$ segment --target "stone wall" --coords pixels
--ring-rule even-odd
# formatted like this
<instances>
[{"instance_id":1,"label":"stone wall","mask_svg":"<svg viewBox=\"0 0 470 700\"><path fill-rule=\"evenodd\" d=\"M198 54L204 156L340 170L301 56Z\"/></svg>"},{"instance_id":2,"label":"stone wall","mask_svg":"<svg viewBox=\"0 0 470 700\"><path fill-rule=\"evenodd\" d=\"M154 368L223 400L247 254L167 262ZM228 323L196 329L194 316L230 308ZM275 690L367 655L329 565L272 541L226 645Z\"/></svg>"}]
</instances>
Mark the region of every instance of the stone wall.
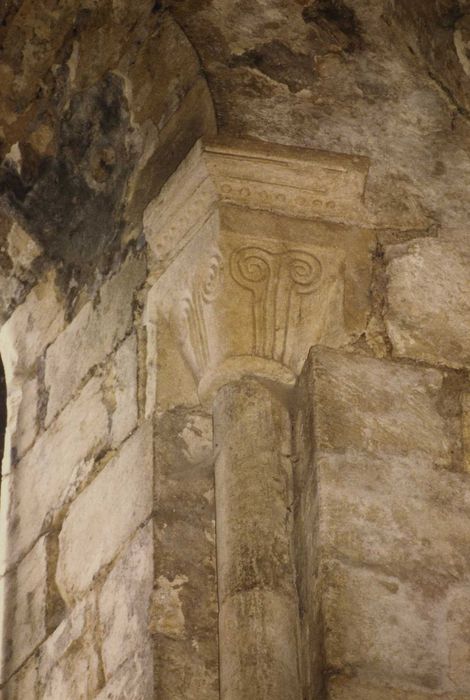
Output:
<instances>
[{"instance_id":1,"label":"stone wall","mask_svg":"<svg viewBox=\"0 0 470 700\"><path fill-rule=\"evenodd\" d=\"M7 0L0 9L0 318L0 352L7 376L8 418L2 473L0 528L1 695L4 700L249 700L376 700L468 700L470 696L470 260L468 238L468 5L467 1L283 0L230 4L220 0L125 3L119 1L46 3Z\"/></svg>"},{"instance_id":2,"label":"stone wall","mask_svg":"<svg viewBox=\"0 0 470 700\"><path fill-rule=\"evenodd\" d=\"M6 698L99 697L120 697L118 688L127 687L130 697L148 697L153 685L148 619L153 585L153 423L144 420L138 385L142 382L140 303L139 294L146 280L146 257L130 253L116 272L103 284L97 295L68 325L65 321L63 300L59 297L52 272L42 278L2 328L0 343L7 373L9 422L2 482L2 534L4 543L2 569L2 609L5 616L2 661L2 681Z\"/></svg>"}]
</instances>

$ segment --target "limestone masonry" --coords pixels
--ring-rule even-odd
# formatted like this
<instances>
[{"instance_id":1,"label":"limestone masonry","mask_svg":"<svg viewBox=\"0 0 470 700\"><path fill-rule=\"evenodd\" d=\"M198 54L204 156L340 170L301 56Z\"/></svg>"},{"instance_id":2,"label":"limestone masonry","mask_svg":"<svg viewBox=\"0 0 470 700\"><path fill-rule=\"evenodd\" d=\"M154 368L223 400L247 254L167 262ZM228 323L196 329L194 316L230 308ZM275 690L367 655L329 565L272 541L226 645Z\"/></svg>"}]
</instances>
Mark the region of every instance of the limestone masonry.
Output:
<instances>
[{"instance_id":1,"label":"limestone masonry","mask_svg":"<svg viewBox=\"0 0 470 700\"><path fill-rule=\"evenodd\" d=\"M470 700L470 4L465 0L176 0L129 2L122 0L5 0L0 9L0 357L0 444L4 441L0 498L0 697L4 700Z\"/></svg>"}]
</instances>

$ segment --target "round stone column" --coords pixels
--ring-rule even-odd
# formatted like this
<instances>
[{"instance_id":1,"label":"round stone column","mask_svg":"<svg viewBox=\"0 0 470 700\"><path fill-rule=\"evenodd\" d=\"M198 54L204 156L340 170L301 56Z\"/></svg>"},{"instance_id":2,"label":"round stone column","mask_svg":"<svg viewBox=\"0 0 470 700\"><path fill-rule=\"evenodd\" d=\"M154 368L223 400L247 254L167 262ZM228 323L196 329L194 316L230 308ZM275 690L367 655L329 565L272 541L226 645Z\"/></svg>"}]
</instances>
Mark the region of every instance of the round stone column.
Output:
<instances>
[{"instance_id":1,"label":"round stone column","mask_svg":"<svg viewBox=\"0 0 470 700\"><path fill-rule=\"evenodd\" d=\"M218 569L221 700L300 700L297 645L298 625L298 608L291 548L289 523L292 501L292 479L290 453L290 425L289 414L279 392L273 391L268 383L252 378L244 378L219 388L214 404L214 436L216 456L217 565Z\"/></svg>"}]
</instances>

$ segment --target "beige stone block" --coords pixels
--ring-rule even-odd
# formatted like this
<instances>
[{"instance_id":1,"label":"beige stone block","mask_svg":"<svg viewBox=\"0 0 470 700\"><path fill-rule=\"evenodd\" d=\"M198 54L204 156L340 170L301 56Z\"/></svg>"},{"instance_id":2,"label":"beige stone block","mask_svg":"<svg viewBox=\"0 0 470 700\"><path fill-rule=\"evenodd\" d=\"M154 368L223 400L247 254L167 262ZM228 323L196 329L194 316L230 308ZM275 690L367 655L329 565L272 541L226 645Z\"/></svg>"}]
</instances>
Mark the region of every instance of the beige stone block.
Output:
<instances>
[{"instance_id":1,"label":"beige stone block","mask_svg":"<svg viewBox=\"0 0 470 700\"><path fill-rule=\"evenodd\" d=\"M16 222L11 227L8 238L8 253L16 268L29 269L34 261L42 252L41 248L37 242Z\"/></svg>"},{"instance_id":2,"label":"beige stone block","mask_svg":"<svg viewBox=\"0 0 470 700\"><path fill-rule=\"evenodd\" d=\"M74 501L64 522L59 539L60 548L57 572L57 582L59 589L66 600L71 601L83 594L103 567L110 564L122 546L151 513L153 498L152 490L153 466L152 435L151 425L147 422L124 444L116 457L105 466L95 479Z\"/></svg>"},{"instance_id":3,"label":"beige stone block","mask_svg":"<svg viewBox=\"0 0 470 700\"><path fill-rule=\"evenodd\" d=\"M135 655L120 666L102 690L96 697L96 700L150 700L154 697L153 668L153 656L151 647L149 645L147 648L139 650Z\"/></svg>"},{"instance_id":4,"label":"beige stone block","mask_svg":"<svg viewBox=\"0 0 470 700\"><path fill-rule=\"evenodd\" d=\"M91 639L82 639L76 641L67 654L58 660L51 670L46 678L42 680L42 691L41 700L69 700L94 698L101 685L100 662L96 648Z\"/></svg>"},{"instance_id":5,"label":"beige stone block","mask_svg":"<svg viewBox=\"0 0 470 700\"><path fill-rule=\"evenodd\" d=\"M308 372L312 372L315 414L314 420L315 440L318 449L340 451L352 449L379 455L390 454L402 455L422 453L430 455L436 465L449 466L451 457L445 422L437 409L438 396L442 383L442 375L439 371L418 368L357 355L350 355L324 349L314 349L311 354Z\"/></svg>"},{"instance_id":6,"label":"beige stone block","mask_svg":"<svg viewBox=\"0 0 470 700\"><path fill-rule=\"evenodd\" d=\"M470 393L465 393L462 397L462 433L463 455L463 465L464 471L470 473Z\"/></svg>"},{"instance_id":7,"label":"beige stone block","mask_svg":"<svg viewBox=\"0 0 470 700\"><path fill-rule=\"evenodd\" d=\"M448 656L448 676L451 687L470 697L470 587L466 585L461 587L450 590L447 606L446 633Z\"/></svg>"},{"instance_id":8,"label":"beige stone block","mask_svg":"<svg viewBox=\"0 0 470 700\"><path fill-rule=\"evenodd\" d=\"M46 419L47 425L70 399L90 369L105 359L130 330L133 318L133 294L144 282L146 270L144 260L131 258L123 266L101 289L99 303L95 309L90 302L84 306L72 322L47 351L46 362L45 380L49 395L49 400Z\"/></svg>"},{"instance_id":9,"label":"beige stone block","mask_svg":"<svg viewBox=\"0 0 470 700\"><path fill-rule=\"evenodd\" d=\"M210 173L216 185L222 201L255 209L262 209L304 218L320 217L351 221L364 221L366 214L363 197L369 164L366 158L304 148L298 148L254 140L243 141L239 139L220 138L206 143L204 156Z\"/></svg>"},{"instance_id":10,"label":"beige stone block","mask_svg":"<svg viewBox=\"0 0 470 700\"><path fill-rule=\"evenodd\" d=\"M112 411L111 438L113 445L118 445L135 429L138 419L137 371L138 373L137 342L135 334L131 334L122 344L116 352L112 370L105 385L107 390L107 399Z\"/></svg>"},{"instance_id":11,"label":"beige stone block","mask_svg":"<svg viewBox=\"0 0 470 700\"><path fill-rule=\"evenodd\" d=\"M470 574L470 537L468 526L470 515L470 485L459 475L434 469L433 460L390 456L383 459L373 458L351 450L348 454L318 454L316 460L317 477L320 484L320 509L319 534L323 557L346 560L356 565L365 564L386 574L410 581L424 589L441 591L453 582L466 580ZM453 498L459 490L461 496Z\"/></svg>"},{"instance_id":12,"label":"beige stone block","mask_svg":"<svg viewBox=\"0 0 470 700\"><path fill-rule=\"evenodd\" d=\"M428 692L399 688L386 684L381 685L353 678L344 677L339 677L328 680L327 700L468 700L470 695L450 692L436 693L432 691Z\"/></svg>"},{"instance_id":13,"label":"beige stone block","mask_svg":"<svg viewBox=\"0 0 470 700\"><path fill-rule=\"evenodd\" d=\"M155 692L157 697L189 700L196 697L200 700L219 700L218 683L218 655L217 622L218 616L215 545L214 462L211 416L200 408L187 409L181 407L159 415L155 425L155 461L156 467L155 492L156 506L153 520L155 529L155 586L152 610L152 633L155 637Z\"/></svg>"},{"instance_id":14,"label":"beige stone block","mask_svg":"<svg viewBox=\"0 0 470 700\"><path fill-rule=\"evenodd\" d=\"M21 305L14 312L10 318L3 326L0 335L0 347L7 377L10 381L14 374L20 375L30 370L48 345L53 342L64 326L64 307L56 288L54 275L50 273L34 287Z\"/></svg>"},{"instance_id":15,"label":"beige stone block","mask_svg":"<svg viewBox=\"0 0 470 700\"><path fill-rule=\"evenodd\" d=\"M65 618L41 646L39 656L38 674L43 686L54 667L85 634L87 630L87 623L96 619L96 608L93 596L82 601L70 610Z\"/></svg>"},{"instance_id":16,"label":"beige stone block","mask_svg":"<svg viewBox=\"0 0 470 700\"><path fill-rule=\"evenodd\" d=\"M84 459L92 458L103 448L108 438L108 415L103 400L98 379L91 379L74 402L69 405L53 424L41 435L32 448L15 468L10 481L9 539L7 557L10 562L16 559L42 531L53 512L63 505L76 491L88 470L83 468Z\"/></svg>"},{"instance_id":17,"label":"beige stone block","mask_svg":"<svg viewBox=\"0 0 470 700\"><path fill-rule=\"evenodd\" d=\"M356 675L382 680L383 685L399 686L412 690L418 687L430 692L440 690L445 662L445 651L442 647L442 624L441 601L433 596L431 591L422 590L396 578L383 575L367 568L356 568L332 562L324 568L323 614L325 634L324 643L326 666L339 672L354 668Z\"/></svg>"},{"instance_id":18,"label":"beige stone block","mask_svg":"<svg viewBox=\"0 0 470 700\"><path fill-rule=\"evenodd\" d=\"M149 622L150 604L153 586L153 526L150 522L135 535L128 547L116 562L101 591L99 598L99 614L102 640L102 657L106 679L110 678L120 665L138 651L146 647L150 648L152 644L149 634Z\"/></svg>"},{"instance_id":19,"label":"beige stone block","mask_svg":"<svg viewBox=\"0 0 470 700\"><path fill-rule=\"evenodd\" d=\"M38 379L35 377L23 382L21 388L21 402L18 411L14 427L14 434L11 435L10 444L15 453L17 458L21 458L32 445L38 431L38 403L39 399L38 390Z\"/></svg>"},{"instance_id":20,"label":"beige stone block","mask_svg":"<svg viewBox=\"0 0 470 700\"><path fill-rule=\"evenodd\" d=\"M144 233L151 249L162 268L166 267L188 241L201 227L214 209L217 197L215 188L203 159L203 147L199 141L163 187L158 197L149 204L144 213Z\"/></svg>"},{"instance_id":21,"label":"beige stone block","mask_svg":"<svg viewBox=\"0 0 470 700\"><path fill-rule=\"evenodd\" d=\"M2 587L3 627L5 637L2 660L2 680L8 678L28 657L36 649L46 636L47 574L47 563L46 538L41 538L30 552L25 556L16 569L4 576L1 582Z\"/></svg>"},{"instance_id":22,"label":"beige stone block","mask_svg":"<svg viewBox=\"0 0 470 700\"><path fill-rule=\"evenodd\" d=\"M421 239L412 242L403 249L393 248L389 251L386 324L395 355L453 367L469 366L470 361L470 260L461 251L450 244L433 239Z\"/></svg>"},{"instance_id":23,"label":"beige stone block","mask_svg":"<svg viewBox=\"0 0 470 700\"><path fill-rule=\"evenodd\" d=\"M0 691L0 700L39 700L38 679L38 661L36 655L33 655Z\"/></svg>"}]
</instances>

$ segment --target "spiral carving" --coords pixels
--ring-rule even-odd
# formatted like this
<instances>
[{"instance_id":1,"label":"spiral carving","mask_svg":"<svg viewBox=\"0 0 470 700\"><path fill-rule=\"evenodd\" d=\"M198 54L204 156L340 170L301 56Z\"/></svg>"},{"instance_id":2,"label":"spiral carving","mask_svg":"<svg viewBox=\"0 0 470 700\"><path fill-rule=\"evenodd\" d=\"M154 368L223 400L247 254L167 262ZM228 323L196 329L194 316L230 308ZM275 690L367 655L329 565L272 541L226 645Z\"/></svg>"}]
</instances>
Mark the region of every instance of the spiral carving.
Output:
<instances>
[{"instance_id":1,"label":"spiral carving","mask_svg":"<svg viewBox=\"0 0 470 700\"><path fill-rule=\"evenodd\" d=\"M243 287L250 289L254 289L257 285L264 283L268 280L271 272L270 261L271 256L268 252L256 247L250 246L239 249L232 255L231 262L231 272L235 281Z\"/></svg>"},{"instance_id":2,"label":"spiral carving","mask_svg":"<svg viewBox=\"0 0 470 700\"><path fill-rule=\"evenodd\" d=\"M293 250L288 252L288 260L287 267L291 281L295 288L295 291L300 294L307 294L315 290L320 281L322 273L322 267L320 261L313 255L305 251L299 250Z\"/></svg>"}]
</instances>

